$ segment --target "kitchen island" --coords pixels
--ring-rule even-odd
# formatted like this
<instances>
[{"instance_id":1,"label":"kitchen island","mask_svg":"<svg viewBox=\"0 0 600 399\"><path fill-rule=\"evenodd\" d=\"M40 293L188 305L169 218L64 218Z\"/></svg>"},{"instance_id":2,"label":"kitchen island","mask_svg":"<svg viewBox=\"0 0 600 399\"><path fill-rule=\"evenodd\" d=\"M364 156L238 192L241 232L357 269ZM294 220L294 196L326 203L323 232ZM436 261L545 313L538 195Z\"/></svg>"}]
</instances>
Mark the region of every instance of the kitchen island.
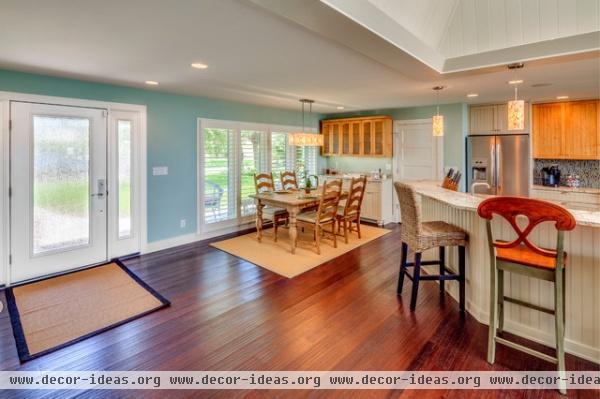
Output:
<instances>
[{"instance_id":1,"label":"kitchen island","mask_svg":"<svg viewBox=\"0 0 600 399\"><path fill-rule=\"evenodd\" d=\"M568 254L566 270L566 325L565 348L567 352L600 364L600 207L596 209L569 209L577 221L577 228L565 234L565 250ZM442 189L437 182L409 182L422 197L423 221L440 220L462 227L469 235L469 243L467 247L467 311L483 324L489 324L490 260L485 221L477 215L477 207L487 196L474 195ZM505 302L505 330L550 346L554 346L554 316ZM553 307L553 283L508 273L505 279L505 295L547 307ZM551 223L543 223L535 228L529 237L538 245L549 248L555 247L556 231ZM499 217L495 217L492 225L495 238L513 240L516 236L509 224ZM447 262L450 268L457 270L457 248L449 248ZM458 291L456 284L448 284L450 294L457 299ZM437 251L431 250L424 254L424 259L436 259Z\"/></svg>"}]
</instances>

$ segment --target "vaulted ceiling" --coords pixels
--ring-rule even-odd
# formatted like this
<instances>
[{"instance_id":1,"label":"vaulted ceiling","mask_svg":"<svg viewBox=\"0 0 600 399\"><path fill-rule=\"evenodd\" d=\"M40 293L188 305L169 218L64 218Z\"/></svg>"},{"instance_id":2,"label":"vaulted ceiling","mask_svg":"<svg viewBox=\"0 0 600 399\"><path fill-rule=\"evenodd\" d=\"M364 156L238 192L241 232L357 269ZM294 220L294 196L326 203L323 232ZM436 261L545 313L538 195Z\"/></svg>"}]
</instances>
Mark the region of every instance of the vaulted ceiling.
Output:
<instances>
[{"instance_id":1,"label":"vaulted ceiling","mask_svg":"<svg viewBox=\"0 0 600 399\"><path fill-rule=\"evenodd\" d=\"M441 84L447 86L439 98L443 103L504 101L513 94L506 82L516 75L505 68L507 62L526 60L525 68L518 72L518 77L525 80L520 91L524 99L545 100L561 95L582 98L598 97L600 82L600 34L598 30L598 0L305 0L179 0L172 2L161 0L1 0L0 5L0 68L12 69L182 94L203 96L299 110L298 99L306 97L316 99L315 112L336 113L341 106L348 110L427 105L436 100L430 87ZM197 70L190 67L191 62L206 62L208 69ZM159 81L157 87L144 86L145 79ZM465 98L470 91L480 94L475 100Z\"/></svg>"}]
</instances>

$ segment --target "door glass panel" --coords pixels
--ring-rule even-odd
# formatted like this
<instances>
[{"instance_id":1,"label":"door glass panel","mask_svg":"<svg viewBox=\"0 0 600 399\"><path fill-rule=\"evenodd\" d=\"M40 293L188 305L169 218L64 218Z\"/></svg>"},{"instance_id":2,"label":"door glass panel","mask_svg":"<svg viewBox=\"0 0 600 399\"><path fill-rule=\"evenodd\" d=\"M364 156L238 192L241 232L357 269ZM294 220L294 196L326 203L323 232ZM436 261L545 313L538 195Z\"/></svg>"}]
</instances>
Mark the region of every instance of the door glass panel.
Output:
<instances>
[{"instance_id":1,"label":"door glass panel","mask_svg":"<svg viewBox=\"0 0 600 399\"><path fill-rule=\"evenodd\" d=\"M235 206L235 188L229 181L230 171L229 154L230 150L231 134L228 129L220 129L206 128L204 132L204 195L203 199L204 203L204 221L208 224L228 220L236 217Z\"/></svg>"},{"instance_id":2,"label":"door glass panel","mask_svg":"<svg viewBox=\"0 0 600 399\"><path fill-rule=\"evenodd\" d=\"M118 201L119 205L118 210L118 219L119 239L126 238L131 236L131 150L132 143L131 139L132 125L131 121L125 120L120 120L117 122L118 140Z\"/></svg>"},{"instance_id":3,"label":"door glass panel","mask_svg":"<svg viewBox=\"0 0 600 399\"><path fill-rule=\"evenodd\" d=\"M55 116L33 116L33 226L32 233L34 254L71 248L90 244L90 121L85 118L75 118Z\"/></svg>"},{"instance_id":4,"label":"door glass panel","mask_svg":"<svg viewBox=\"0 0 600 399\"><path fill-rule=\"evenodd\" d=\"M248 196L255 194L254 173L260 173L263 165L262 159L264 155L264 149L265 145L264 141L265 135L263 131L241 130L241 150L242 154L241 171L241 186L240 190L241 195L240 200L241 212L241 216L247 216L255 214L255 206L254 199Z\"/></svg>"}]
</instances>

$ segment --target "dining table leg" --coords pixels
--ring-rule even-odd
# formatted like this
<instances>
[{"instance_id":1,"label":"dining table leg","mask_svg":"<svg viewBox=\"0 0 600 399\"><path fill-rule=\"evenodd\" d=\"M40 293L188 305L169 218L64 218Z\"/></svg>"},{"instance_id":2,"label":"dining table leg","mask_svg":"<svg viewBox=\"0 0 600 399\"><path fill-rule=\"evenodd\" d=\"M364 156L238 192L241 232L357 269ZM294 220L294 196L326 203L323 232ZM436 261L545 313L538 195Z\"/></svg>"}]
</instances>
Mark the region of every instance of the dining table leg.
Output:
<instances>
[{"instance_id":1,"label":"dining table leg","mask_svg":"<svg viewBox=\"0 0 600 399\"><path fill-rule=\"evenodd\" d=\"M260 200L256 200L256 219L257 239L260 244L262 238L263 219L263 215L262 211L264 206Z\"/></svg>"},{"instance_id":2,"label":"dining table leg","mask_svg":"<svg viewBox=\"0 0 600 399\"><path fill-rule=\"evenodd\" d=\"M289 233L291 244L291 254L295 254L296 245L297 241L297 220L296 218L298 210L294 207L290 207L288 210L289 218Z\"/></svg>"}]
</instances>

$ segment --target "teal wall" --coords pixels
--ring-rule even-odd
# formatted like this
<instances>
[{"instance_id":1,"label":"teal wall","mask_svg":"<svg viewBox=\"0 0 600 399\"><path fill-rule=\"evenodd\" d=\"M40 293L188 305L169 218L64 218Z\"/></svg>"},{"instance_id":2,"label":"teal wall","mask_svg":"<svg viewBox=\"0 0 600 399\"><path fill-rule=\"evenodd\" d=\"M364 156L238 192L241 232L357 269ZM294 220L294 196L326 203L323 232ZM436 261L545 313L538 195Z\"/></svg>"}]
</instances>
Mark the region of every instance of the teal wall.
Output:
<instances>
[{"instance_id":1,"label":"teal wall","mask_svg":"<svg viewBox=\"0 0 600 399\"><path fill-rule=\"evenodd\" d=\"M147 203L148 229L148 241L150 242L196 232L197 196L196 187L197 177L196 126L198 117L261 123L289 125L301 125L301 112L198 97L178 95L155 91L68 79L4 70L0 70L0 91L7 91L65 97L147 105L147 137L148 199ZM152 176L150 172L152 166L168 166L170 173L166 176ZM308 126L317 127L320 115L315 114L306 122ZM187 228L179 228L180 219L187 219Z\"/></svg>"},{"instance_id":2,"label":"teal wall","mask_svg":"<svg viewBox=\"0 0 600 399\"><path fill-rule=\"evenodd\" d=\"M463 191L465 182L464 171L466 162L465 139L468 129L468 105L463 103L440 104L440 114L444 115L445 128L444 137L444 167L458 167L463 173L461 184ZM436 112L436 106L413 107L370 110L347 113L326 115L323 119L330 119L360 116L385 115L391 116L395 120L406 120L431 118ZM340 171L367 172L381 168L385 173L391 173L391 159L344 157L327 157L326 164L328 168L335 168Z\"/></svg>"}]
</instances>

